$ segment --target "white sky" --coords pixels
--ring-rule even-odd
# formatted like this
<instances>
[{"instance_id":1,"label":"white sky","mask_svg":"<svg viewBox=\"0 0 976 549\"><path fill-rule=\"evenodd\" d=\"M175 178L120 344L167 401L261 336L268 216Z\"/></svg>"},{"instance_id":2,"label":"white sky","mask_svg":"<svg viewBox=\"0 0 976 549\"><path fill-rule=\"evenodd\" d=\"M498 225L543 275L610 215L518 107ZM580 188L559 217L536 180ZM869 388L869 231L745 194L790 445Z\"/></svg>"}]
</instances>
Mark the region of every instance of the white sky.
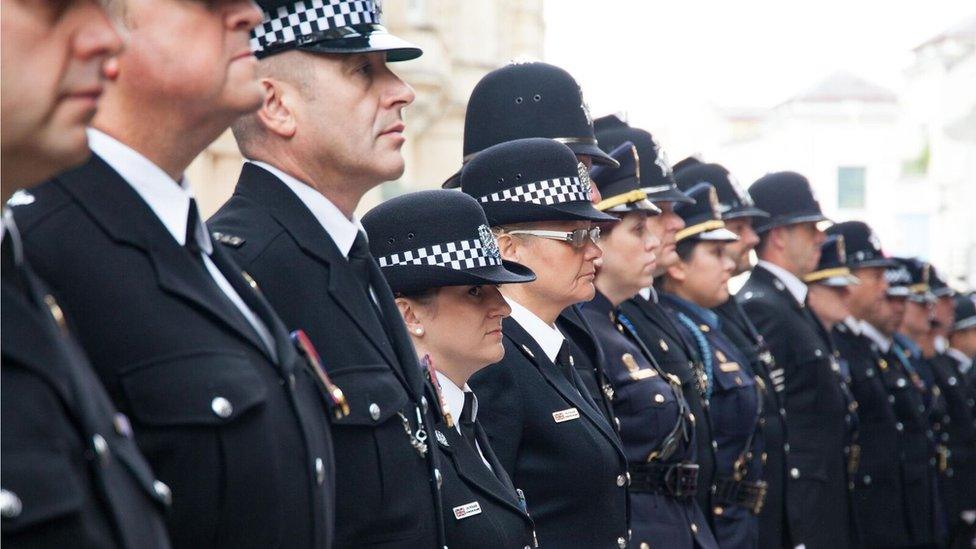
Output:
<instances>
[{"instance_id":1,"label":"white sky","mask_svg":"<svg viewBox=\"0 0 976 549\"><path fill-rule=\"evenodd\" d=\"M976 13L974 0L926 0L922 2L867 0L822 0L815 2L759 0L701 1L697 0L545 0L545 60L568 70L580 82L594 117L624 110L631 122L667 139L669 134L680 134L681 118L710 106L735 107L771 107L838 70L846 70L896 91L911 59L911 48Z\"/></svg>"}]
</instances>

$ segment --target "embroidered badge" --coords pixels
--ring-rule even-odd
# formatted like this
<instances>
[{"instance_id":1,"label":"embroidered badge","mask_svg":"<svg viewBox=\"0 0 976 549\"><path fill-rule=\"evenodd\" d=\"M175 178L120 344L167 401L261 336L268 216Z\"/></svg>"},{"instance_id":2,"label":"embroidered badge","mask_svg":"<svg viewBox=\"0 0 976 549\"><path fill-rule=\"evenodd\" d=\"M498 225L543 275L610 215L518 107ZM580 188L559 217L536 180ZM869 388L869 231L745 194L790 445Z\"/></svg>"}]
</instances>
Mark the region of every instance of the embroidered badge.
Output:
<instances>
[{"instance_id":1,"label":"embroidered badge","mask_svg":"<svg viewBox=\"0 0 976 549\"><path fill-rule=\"evenodd\" d=\"M482 224L478 229L480 239L485 255L494 260L500 262L501 260L500 252L495 237L487 225Z\"/></svg>"}]
</instances>

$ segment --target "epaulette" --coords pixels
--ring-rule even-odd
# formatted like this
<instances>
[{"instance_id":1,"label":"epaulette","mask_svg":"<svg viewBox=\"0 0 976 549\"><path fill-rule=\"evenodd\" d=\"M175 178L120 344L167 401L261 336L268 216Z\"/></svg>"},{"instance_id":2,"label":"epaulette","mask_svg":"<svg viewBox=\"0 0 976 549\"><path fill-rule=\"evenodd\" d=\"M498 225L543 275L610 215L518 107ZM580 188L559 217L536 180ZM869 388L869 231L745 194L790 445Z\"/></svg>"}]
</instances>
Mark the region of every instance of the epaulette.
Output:
<instances>
[{"instance_id":1,"label":"epaulette","mask_svg":"<svg viewBox=\"0 0 976 549\"><path fill-rule=\"evenodd\" d=\"M211 234L213 239L222 244L236 248L241 247L245 242L244 238L215 231Z\"/></svg>"}]
</instances>

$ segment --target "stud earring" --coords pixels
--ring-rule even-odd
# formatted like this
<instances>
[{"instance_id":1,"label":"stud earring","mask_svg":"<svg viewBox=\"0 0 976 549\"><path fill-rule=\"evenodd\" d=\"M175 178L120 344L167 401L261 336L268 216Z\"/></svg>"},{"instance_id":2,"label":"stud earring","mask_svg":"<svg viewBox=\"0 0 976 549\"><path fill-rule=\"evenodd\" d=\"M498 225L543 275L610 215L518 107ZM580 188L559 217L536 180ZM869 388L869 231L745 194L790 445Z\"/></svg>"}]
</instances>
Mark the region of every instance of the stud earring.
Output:
<instances>
[{"instance_id":1,"label":"stud earring","mask_svg":"<svg viewBox=\"0 0 976 549\"><path fill-rule=\"evenodd\" d=\"M417 327L419 328L415 328L414 333L419 336L423 334L423 328Z\"/></svg>"}]
</instances>

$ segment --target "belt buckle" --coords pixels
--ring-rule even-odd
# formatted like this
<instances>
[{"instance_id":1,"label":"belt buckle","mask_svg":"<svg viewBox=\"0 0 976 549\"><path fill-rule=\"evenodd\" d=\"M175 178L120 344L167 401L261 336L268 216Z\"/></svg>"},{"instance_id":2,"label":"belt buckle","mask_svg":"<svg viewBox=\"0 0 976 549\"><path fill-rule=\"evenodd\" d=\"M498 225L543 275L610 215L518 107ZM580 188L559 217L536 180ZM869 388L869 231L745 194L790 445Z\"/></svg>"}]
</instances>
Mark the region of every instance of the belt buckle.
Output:
<instances>
[{"instance_id":1,"label":"belt buckle","mask_svg":"<svg viewBox=\"0 0 976 549\"><path fill-rule=\"evenodd\" d=\"M676 465L669 470L666 476L666 484L672 492L672 495L677 498L682 497L691 496L695 494L697 489L698 464L683 464Z\"/></svg>"}]
</instances>

